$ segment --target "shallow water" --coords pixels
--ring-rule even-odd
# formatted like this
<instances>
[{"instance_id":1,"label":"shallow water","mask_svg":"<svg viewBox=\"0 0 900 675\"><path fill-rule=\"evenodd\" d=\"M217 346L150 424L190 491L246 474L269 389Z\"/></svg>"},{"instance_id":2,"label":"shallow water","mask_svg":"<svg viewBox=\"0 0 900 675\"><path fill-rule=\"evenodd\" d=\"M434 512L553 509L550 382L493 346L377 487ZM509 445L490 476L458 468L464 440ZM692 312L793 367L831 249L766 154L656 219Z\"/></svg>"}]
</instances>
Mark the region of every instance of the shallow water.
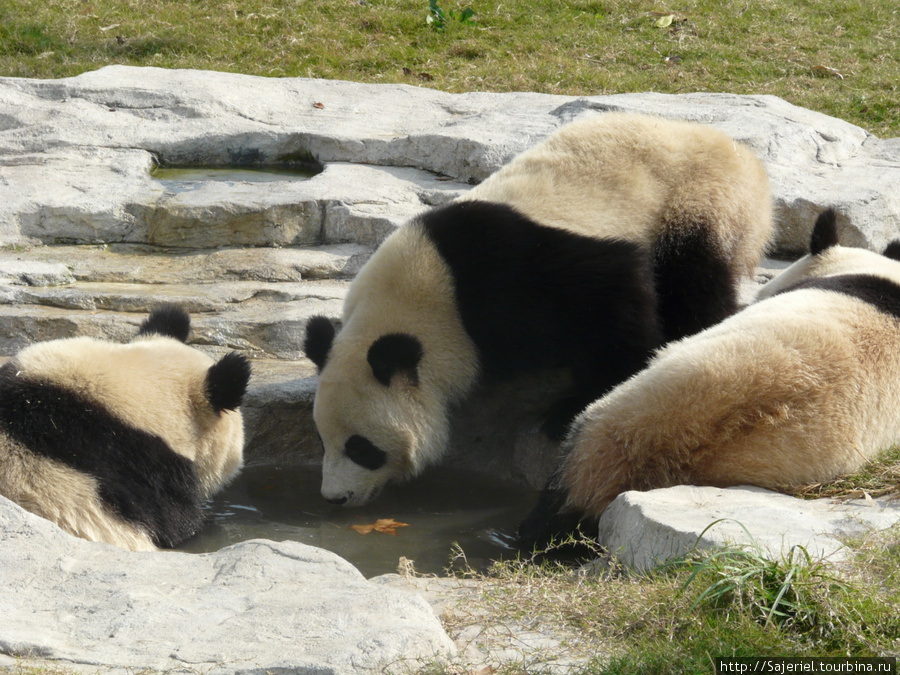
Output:
<instances>
[{"instance_id":1,"label":"shallow water","mask_svg":"<svg viewBox=\"0 0 900 675\"><path fill-rule=\"evenodd\" d=\"M516 553L510 544L516 526L534 504L537 495L533 490L510 484L500 484L488 475L447 469L437 469L407 484L388 488L371 504L357 508L345 508L327 504L319 494L320 472L318 468L259 466L245 469L235 482L208 505L208 527L178 548L190 552L208 552L248 539L294 540L330 550L351 562L367 577L396 571L400 556L413 559L416 570L423 573L443 573L450 565L454 541L464 550L467 563L475 569L483 569L494 559L515 557ZM370 524L383 518L390 518L409 525L397 528L394 535L373 531L363 536L350 526Z\"/></svg>"},{"instance_id":2,"label":"shallow water","mask_svg":"<svg viewBox=\"0 0 900 675\"><path fill-rule=\"evenodd\" d=\"M187 189L199 183L214 181L230 183L247 182L253 183L298 180L307 180L321 171L304 167L300 168L290 167L223 167L219 168L209 167L161 167L153 170L150 175L172 189Z\"/></svg>"}]
</instances>

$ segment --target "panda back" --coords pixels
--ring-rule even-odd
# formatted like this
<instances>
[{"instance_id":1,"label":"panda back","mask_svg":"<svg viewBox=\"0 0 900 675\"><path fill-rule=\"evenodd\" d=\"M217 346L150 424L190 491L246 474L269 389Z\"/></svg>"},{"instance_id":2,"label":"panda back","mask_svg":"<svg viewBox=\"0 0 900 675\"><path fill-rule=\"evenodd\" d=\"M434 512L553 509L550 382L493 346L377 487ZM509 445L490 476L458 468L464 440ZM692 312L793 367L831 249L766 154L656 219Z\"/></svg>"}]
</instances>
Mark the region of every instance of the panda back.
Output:
<instances>
[{"instance_id":1,"label":"panda back","mask_svg":"<svg viewBox=\"0 0 900 675\"><path fill-rule=\"evenodd\" d=\"M452 274L456 303L465 329L477 347L486 378L503 379L540 368L568 367L591 374L600 390L610 386L640 368L650 351L661 342L656 315L656 297L648 253L634 243L613 239L598 239L540 225L507 205L467 200L428 212L418 222ZM619 359L606 358L615 352Z\"/></svg>"},{"instance_id":2,"label":"panda back","mask_svg":"<svg viewBox=\"0 0 900 675\"><path fill-rule=\"evenodd\" d=\"M174 451L161 437L126 422L116 415L114 402L103 403L88 396L76 386L67 386L46 376L53 371L44 370L41 377L32 377L20 361L13 360L0 367L0 432L38 457L95 479L99 499L111 513L147 533L157 546L171 547L195 533L202 523L198 476L193 462ZM45 355L40 364L46 369L48 363Z\"/></svg>"},{"instance_id":3,"label":"panda back","mask_svg":"<svg viewBox=\"0 0 900 675\"><path fill-rule=\"evenodd\" d=\"M703 124L633 113L605 113L565 125L541 143L525 151L461 198L506 203L541 224L569 230L588 236L613 237L649 246L672 219L688 213L707 221L728 249L740 245L741 236L755 237L754 248L761 249L773 233L768 178L761 163L754 153L721 131ZM754 223L744 223L749 216Z\"/></svg>"}]
</instances>

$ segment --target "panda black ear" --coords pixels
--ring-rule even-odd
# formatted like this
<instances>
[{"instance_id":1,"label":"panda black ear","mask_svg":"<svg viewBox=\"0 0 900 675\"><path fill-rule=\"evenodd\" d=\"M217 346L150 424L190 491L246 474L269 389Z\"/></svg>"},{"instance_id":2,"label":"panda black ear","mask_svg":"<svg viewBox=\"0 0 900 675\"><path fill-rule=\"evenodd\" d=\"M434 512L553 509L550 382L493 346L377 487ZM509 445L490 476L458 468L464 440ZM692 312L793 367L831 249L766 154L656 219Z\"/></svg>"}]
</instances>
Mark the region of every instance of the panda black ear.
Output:
<instances>
[{"instance_id":1,"label":"panda black ear","mask_svg":"<svg viewBox=\"0 0 900 675\"><path fill-rule=\"evenodd\" d=\"M900 241L896 240L888 244L883 253L884 256L897 261L900 261Z\"/></svg>"},{"instance_id":2,"label":"panda black ear","mask_svg":"<svg viewBox=\"0 0 900 675\"><path fill-rule=\"evenodd\" d=\"M224 410L234 410L239 407L245 394L251 373L251 365L247 358L235 352L229 352L208 369L206 379L206 393L211 406L218 413Z\"/></svg>"},{"instance_id":3,"label":"panda black ear","mask_svg":"<svg viewBox=\"0 0 900 675\"><path fill-rule=\"evenodd\" d=\"M810 242L810 254L817 255L823 251L839 243L836 222L836 214L834 208L829 208L818 216L813 229Z\"/></svg>"},{"instance_id":4,"label":"panda black ear","mask_svg":"<svg viewBox=\"0 0 900 675\"><path fill-rule=\"evenodd\" d=\"M326 316L318 315L309 319L306 325L303 350L307 357L314 362L320 372L324 368L336 333L334 322Z\"/></svg>"},{"instance_id":5,"label":"panda black ear","mask_svg":"<svg viewBox=\"0 0 900 675\"><path fill-rule=\"evenodd\" d=\"M139 336L155 334L166 337L172 337L184 343L188 340L190 328L190 318L186 311L178 305L166 304L155 308L148 317L141 324L138 332Z\"/></svg>"},{"instance_id":6,"label":"panda black ear","mask_svg":"<svg viewBox=\"0 0 900 675\"><path fill-rule=\"evenodd\" d=\"M368 351L367 359L378 382L386 386L390 386L392 378L397 372L405 374L412 385L418 386L419 382L418 373L418 365L424 354L424 349L420 341L412 335L401 333L383 335L372 343Z\"/></svg>"}]
</instances>

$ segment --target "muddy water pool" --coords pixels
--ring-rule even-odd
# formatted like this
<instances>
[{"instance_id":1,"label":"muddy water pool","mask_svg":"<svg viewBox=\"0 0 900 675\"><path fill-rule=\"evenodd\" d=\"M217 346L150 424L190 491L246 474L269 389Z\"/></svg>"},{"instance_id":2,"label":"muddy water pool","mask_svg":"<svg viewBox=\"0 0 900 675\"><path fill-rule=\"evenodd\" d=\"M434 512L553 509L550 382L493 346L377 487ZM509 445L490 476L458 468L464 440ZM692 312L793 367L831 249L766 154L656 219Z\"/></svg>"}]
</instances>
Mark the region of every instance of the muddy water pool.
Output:
<instances>
[{"instance_id":1,"label":"muddy water pool","mask_svg":"<svg viewBox=\"0 0 900 675\"><path fill-rule=\"evenodd\" d=\"M512 484L501 484L486 474L450 469L436 469L406 484L388 487L373 503L360 508L346 508L327 504L319 494L320 472L319 468L297 467L257 466L248 468L208 505L208 522L205 530L178 548L190 552L206 552L249 539L293 540L330 550L351 562L367 577L397 571L400 556L413 560L417 572L441 574L450 566L455 542L461 548L469 565L476 569L485 569L493 559L514 558L517 553L511 544L516 525L534 505L537 495L533 490ZM362 535L351 526L372 524L380 519L391 519L409 525L395 528L395 534L374 531Z\"/></svg>"}]
</instances>

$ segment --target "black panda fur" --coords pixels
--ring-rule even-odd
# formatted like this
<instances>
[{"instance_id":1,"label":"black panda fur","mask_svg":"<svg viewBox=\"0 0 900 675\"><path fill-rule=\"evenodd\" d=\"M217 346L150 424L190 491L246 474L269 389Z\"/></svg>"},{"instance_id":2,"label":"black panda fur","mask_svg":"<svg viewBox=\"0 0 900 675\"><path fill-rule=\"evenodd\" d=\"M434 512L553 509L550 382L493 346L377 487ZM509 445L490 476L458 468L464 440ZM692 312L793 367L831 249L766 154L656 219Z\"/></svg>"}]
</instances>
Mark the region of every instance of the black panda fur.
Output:
<instances>
[{"instance_id":1,"label":"black panda fur","mask_svg":"<svg viewBox=\"0 0 900 675\"><path fill-rule=\"evenodd\" d=\"M422 217L422 228L452 272L457 305L466 331L476 346L485 380L492 382L506 381L535 370L570 368L576 385L569 401L563 402L544 428L559 434L582 406L644 366L652 351L663 341L657 315L654 281L648 254L634 243L618 240L603 240L540 226L507 205L465 200L430 212Z\"/></svg>"},{"instance_id":2,"label":"black panda fur","mask_svg":"<svg viewBox=\"0 0 900 675\"><path fill-rule=\"evenodd\" d=\"M206 392L209 403L217 414L227 411L237 410L241 404L248 383L251 375L251 366L246 357L235 352L229 352L209 368L206 375Z\"/></svg>"},{"instance_id":3,"label":"black panda fur","mask_svg":"<svg viewBox=\"0 0 900 675\"><path fill-rule=\"evenodd\" d=\"M154 309L148 317L139 326L138 335L157 335L173 338L183 343L187 342L190 331L190 317L180 306L166 304Z\"/></svg>"},{"instance_id":4,"label":"black panda fur","mask_svg":"<svg viewBox=\"0 0 900 675\"><path fill-rule=\"evenodd\" d=\"M54 353L40 352L33 363L28 349L0 368L0 489L0 493L51 519L58 512L58 524L74 534L85 536L78 521L91 518L105 523L85 525L86 529L105 533L97 539L128 548L169 547L173 547L198 531L203 521L202 504L211 491L231 479L241 463L226 468L204 465L205 458L181 455L165 438L126 420L117 400L105 397L104 380L132 378L131 372L113 373L102 357L70 375L66 361L85 349L98 349L98 355L119 353L129 346L82 338L41 343L37 348L59 347ZM185 420L195 436L197 454L235 452L227 443L244 442L238 411L250 376L248 359L232 352L216 362L182 343L188 338L190 320L186 312L176 306L164 306L156 310L141 324L136 342L158 353L161 360L175 354L185 362L168 370L165 363L158 364L161 375L172 381L167 397L192 396L192 387L199 384L211 414L200 413L201 400L179 402L148 400L142 402L148 412L158 409L167 416L184 414L183 410L196 410L197 420ZM52 472L87 488L86 502L78 502L74 488L68 496L65 481L55 482L47 478ZM216 426L223 413L237 416L223 432ZM124 386L142 386L137 380Z\"/></svg>"},{"instance_id":5,"label":"black panda fur","mask_svg":"<svg viewBox=\"0 0 900 675\"><path fill-rule=\"evenodd\" d=\"M877 276L864 274L846 274L829 277L808 279L780 291L774 295L805 289L811 289L824 290L842 294L846 296L855 298L872 306L887 314L892 315L900 319L900 286L894 281Z\"/></svg>"},{"instance_id":6,"label":"black panda fur","mask_svg":"<svg viewBox=\"0 0 900 675\"><path fill-rule=\"evenodd\" d=\"M192 462L173 451L161 438L124 423L102 406L56 384L17 377L17 364L9 361L0 368L0 432L26 447L29 451L96 479L99 499L117 516L151 534L155 546L171 547L195 533L202 522L198 474Z\"/></svg>"},{"instance_id":7,"label":"black panda fur","mask_svg":"<svg viewBox=\"0 0 900 675\"><path fill-rule=\"evenodd\" d=\"M737 288L739 279L737 274L722 257L706 223L683 224L676 230L664 231L655 242L653 252L654 285L658 296L658 313L661 329L667 342L685 337L717 323L735 312L738 307Z\"/></svg>"},{"instance_id":8,"label":"black panda fur","mask_svg":"<svg viewBox=\"0 0 900 675\"><path fill-rule=\"evenodd\" d=\"M305 355L316 364L319 370L323 368L327 360L331 345L336 334L335 323L327 317L319 315L310 318L306 324L302 348Z\"/></svg>"}]
</instances>

